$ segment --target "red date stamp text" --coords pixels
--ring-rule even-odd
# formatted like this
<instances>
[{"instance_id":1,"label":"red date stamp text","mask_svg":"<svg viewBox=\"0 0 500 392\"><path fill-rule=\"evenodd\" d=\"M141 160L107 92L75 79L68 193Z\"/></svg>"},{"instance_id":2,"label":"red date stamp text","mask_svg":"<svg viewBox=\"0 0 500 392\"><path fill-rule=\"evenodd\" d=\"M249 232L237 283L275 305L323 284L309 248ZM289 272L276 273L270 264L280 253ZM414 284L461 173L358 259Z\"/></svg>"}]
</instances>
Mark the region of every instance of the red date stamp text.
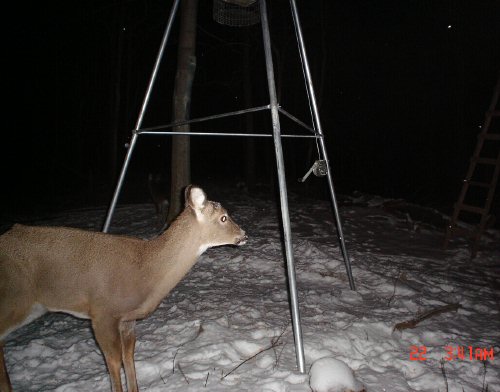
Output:
<instances>
[{"instance_id":1,"label":"red date stamp text","mask_svg":"<svg viewBox=\"0 0 500 392\"><path fill-rule=\"evenodd\" d=\"M453 346L444 346L443 349L444 359L448 361L457 360L468 360L472 361L476 360L483 361L489 360L494 361L494 348L487 348L468 346ZM414 361L427 361L428 350L426 346L418 346L412 345L410 348L409 360Z\"/></svg>"}]
</instances>

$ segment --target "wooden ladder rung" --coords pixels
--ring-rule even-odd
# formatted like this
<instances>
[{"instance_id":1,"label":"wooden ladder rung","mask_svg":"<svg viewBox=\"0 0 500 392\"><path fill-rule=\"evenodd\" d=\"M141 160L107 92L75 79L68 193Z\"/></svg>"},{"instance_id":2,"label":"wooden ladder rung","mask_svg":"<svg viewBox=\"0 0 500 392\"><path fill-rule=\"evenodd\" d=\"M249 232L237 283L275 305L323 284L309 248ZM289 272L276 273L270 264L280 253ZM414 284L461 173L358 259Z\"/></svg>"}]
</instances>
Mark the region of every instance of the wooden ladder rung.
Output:
<instances>
[{"instance_id":1,"label":"wooden ladder rung","mask_svg":"<svg viewBox=\"0 0 500 392\"><path fill-rule=\"evenodd\" d=\"M500 134L484 133L485 134L480 134L484 139L491 140L500 140Z\"/></svg>"},{"instance_id":2,"label":"wooden ladder rung","mask_svg":"<svg viewBox=\"0 0 500 392\"><path fill-rule=\"evenodd\" d=\"M497 164L497 159L493 158L476 157L472 157L471 160L472 161L476 163L483 164L492 165L496 166Z\"/></svg>"},{"instance_id":3,"label":"wooden ladder rung","mask_svg":"<svg viewBox=\"0 0 500 392\"><path fill-rule=\"evenodd\" d=\"M488 215L491 207L491 198L494 193L500 171L500 155L496 158L492 158L481 156L484 146L487 145L489 149L493 143L488 144L484 141L500 141L500 132L488 132L494 117L500 117L500 109L498 105L500 94L500 74L496 84L491 102L486 112L482 131L477 136L477 142L475 152L471 158L466 178L464 179L458 202L454 206L453 215L447 228L444 245L445 249L452 236L460 236L467 237L473 242L471 246L471 258L475 257L481 236L491 219L491 215ZM470 187L487 188L487 194L483 207L475 206L463 203L466 200L467 192L471 191ZM472 229L466 229L457 225L458 218L461 212L468 212L478 214L481 216L479 225ZM495 166L491 180L489 183L482 181L473 181L474 175L475 170L479 169L484 172L484 167L476 168L477 164L490 165ZM471 189L479 196L483 193L480 189Z\"/></svg>"},{"instance_id":4,"label":"wooden ladder rung","mask_svg":"<svg viewBox=\"0 0 500 392\"><path fill-rule=\"evenodd\" d=\"M480 182L476 181L468 181L468 184L471 186L475 186L485 188L489 188L491 187L491 183Z\"/></svg>"},{"instance_id":5,"label":"wooden ladder rung","mask_svg":"<svg viewBox=\"0 0 500 392\"><path fill-rule=\"evenodd\" d=\"M485 213L485 209L480 207L464 204L459 204L461 205L456 205L456 209L457 207L459 210L476 213L482 215Z\"/></svg>"},{"instance_id":6,"label":"wooden ladder rung","mask_svg":"<svg viewBox=\"0 0 500 392\"><path fill-rule=\"evenodd\" d=\"M467 237L471 237L475 234L477 230L468 229L466 228L454 225L455 226L450 226L449 229L451 236Z\"/></svg>"}]
</instances>

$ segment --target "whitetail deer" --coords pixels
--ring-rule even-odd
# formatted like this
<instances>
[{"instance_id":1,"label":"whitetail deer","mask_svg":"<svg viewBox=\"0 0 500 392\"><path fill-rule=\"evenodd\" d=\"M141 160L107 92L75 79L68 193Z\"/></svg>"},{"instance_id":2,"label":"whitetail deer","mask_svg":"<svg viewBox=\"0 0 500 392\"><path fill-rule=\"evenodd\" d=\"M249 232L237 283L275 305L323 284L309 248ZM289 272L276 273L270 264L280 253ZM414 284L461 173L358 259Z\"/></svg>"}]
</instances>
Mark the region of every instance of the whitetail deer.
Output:
<instances>
[{"instance_id":1,"label":"whitetail deer","mask_svg":"<svg viewBox=\"0 0 500 392\"><path fill-rule=\"evenodd\" d=\"M104 355L110 376L112 391L119 392L123 391L120 376L122 362L125 372L128 391L138 391L134 361L135 337L135 320L144 318L153 311L189 270L204 251L211 247L230 244L243 245L247 239L245 232L230 218L227 212L219 203L208 201L202 188L190 186L185 190L186 206L184 210L164 233L151 240L147 240L63 227L33 227L16 225L0 237L0 390L4 392L12 390L5 364L1 342L9 333L30 322L48 311L63 312L79 317L91 319L96 339Z\"/></svg>"}]
</instances>

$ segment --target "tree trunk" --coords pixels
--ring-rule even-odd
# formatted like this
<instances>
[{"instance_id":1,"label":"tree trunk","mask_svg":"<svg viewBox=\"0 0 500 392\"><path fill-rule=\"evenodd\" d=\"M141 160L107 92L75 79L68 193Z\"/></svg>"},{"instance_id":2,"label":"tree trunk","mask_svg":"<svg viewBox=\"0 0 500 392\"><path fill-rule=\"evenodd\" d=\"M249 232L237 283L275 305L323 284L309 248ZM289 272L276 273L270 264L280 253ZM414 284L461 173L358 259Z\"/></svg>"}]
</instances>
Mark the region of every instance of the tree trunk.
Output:
<instances>
[{"instance_id":1,"label":"tree trunk","mask_svg":"<svg viewBox=\"0 0 500 392\"><path fill-rule=\"evenodd\" d=\"M173 121L180 121L187 120L190 116L190 112L191 94L196 65L195 49L196 39L196 28L198 0L183 0L181 7L181 17L178 50L178 58L173 99ZM182 206L181 200L182 189L189 184L191 180L190 165L190 140L189 136L173 136L172 145L171 178L170 206L167 221L169 223L181 212ZM175 131L180 131L187 132L191 129L189 125L185 125L174 128Z\"/></svg>"}]
</instances>

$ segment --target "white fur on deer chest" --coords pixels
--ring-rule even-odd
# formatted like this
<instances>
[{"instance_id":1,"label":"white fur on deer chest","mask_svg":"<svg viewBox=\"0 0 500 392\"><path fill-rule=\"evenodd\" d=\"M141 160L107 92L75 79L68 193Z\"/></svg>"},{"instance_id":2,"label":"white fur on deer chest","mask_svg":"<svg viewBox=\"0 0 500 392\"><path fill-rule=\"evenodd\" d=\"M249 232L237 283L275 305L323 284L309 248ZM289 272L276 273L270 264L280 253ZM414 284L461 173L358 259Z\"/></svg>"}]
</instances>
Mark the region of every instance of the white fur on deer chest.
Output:
<instances>
[{"instance_id":1,"label":"white fur on deer chest","mask_svg":"<svg viewBox=\"0 0 500 392\"><path fill-rule=\"evenodd\" d=\"M197 253L197 257L201 256L207 249L219 245L217 244L204 244L200 246Z\"/></svg>"}]
</instances>

